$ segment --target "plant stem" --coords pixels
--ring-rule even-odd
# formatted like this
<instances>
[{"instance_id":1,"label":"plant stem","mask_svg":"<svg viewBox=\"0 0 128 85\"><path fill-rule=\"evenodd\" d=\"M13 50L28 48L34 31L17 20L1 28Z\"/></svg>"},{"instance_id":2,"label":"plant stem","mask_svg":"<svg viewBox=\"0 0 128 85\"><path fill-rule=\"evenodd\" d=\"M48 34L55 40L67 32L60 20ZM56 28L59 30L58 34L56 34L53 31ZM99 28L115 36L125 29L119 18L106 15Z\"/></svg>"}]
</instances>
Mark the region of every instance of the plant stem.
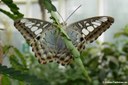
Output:
<instances>
[{"instance_id":1,"label":"plant stem","mask_svg":"<svg viewBox=\"0 0 128 85\"><path fill-rule=\"evenodd\" d=\"M49 12L51 13L51 17L53 17L55 22L57 23L57 26L62 34L62 35L66 35L64 36L62 36L62 38L64 41L68 49L71 50L71 51L73 55L73 57L76 63L78 64L82 71L84 75L90 83L91 79L89 76L87 71L84 66L82 61L81 60L79 51L75 48L70 39L66 33L63 29L63 26L59 23L58 18L57 18L55 13L53 11Z\"/></svg>"}]
</instances>

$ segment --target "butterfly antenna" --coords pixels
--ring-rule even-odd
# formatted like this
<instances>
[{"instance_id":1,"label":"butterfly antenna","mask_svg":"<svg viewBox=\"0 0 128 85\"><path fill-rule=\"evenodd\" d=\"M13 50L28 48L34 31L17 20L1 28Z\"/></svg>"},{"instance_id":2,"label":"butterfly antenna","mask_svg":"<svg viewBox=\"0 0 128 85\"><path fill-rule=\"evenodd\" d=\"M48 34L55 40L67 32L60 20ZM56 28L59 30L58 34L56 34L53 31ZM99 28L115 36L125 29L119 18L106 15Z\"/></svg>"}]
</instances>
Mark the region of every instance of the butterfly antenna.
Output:
<instances>
[{"instance_id":1,"label":"butterfly antenna","mask_svg":"<svg viewBox=\"0 0 128 85\"><path fill-rule=\"evenodd\" d=\"M64 20L60 13L57 11L57 12L61 18L64 23Z\"/></svg>"},{"instance_id":2,"label":"butterfly antenna","mask_svg":"<svg viewBox=\"0 0 128 85\"><path fill-rule=\"evenodd\" d=\"M77 11L81 6L82 5L78 6L75 10L76 11L73 11L65 21L65 22Z\"/></svg>"}]
</instances>

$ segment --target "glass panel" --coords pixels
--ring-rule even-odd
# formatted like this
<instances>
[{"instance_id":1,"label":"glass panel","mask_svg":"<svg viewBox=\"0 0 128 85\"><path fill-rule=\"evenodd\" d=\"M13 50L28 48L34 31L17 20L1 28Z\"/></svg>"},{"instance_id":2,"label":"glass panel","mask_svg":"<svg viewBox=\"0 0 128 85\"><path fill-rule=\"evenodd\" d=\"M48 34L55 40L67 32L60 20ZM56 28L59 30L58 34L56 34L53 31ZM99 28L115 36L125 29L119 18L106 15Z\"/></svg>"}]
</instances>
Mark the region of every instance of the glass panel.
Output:
<instances>
[{"instance_id":1,"label":"glass panel","mask_svg":"<svg viewBox=\"0 0 128 85\"><path fill-rule=\"evenodd\" d=\"M108 41L113 41L113 34L119 31L127 24L128 24L128 16L127 18L128 14L128 0L104 0L105 8L106 11L105 12L106 15L112 15L110 16L114 17L115 21L111 28L106 32L105 33L105 40Z\"/></svg>"},{"instance_id":2,"label":"glass panel","mask_svg":"<svg viewBox=\"0 0 128 85\"><path fill-rule=\"evenodd\" d=\"M81 0L77 1L73 0L67 0L66 7L66 17L67 17L74 11L75 11L76 8L81 5L81 6L72 16L69 20L69 22L74 22L79 20L84 19L88 17L96 16L98 13L98 9L97 11L98 7L97 4L97 0L87 0L89 1L85 0Z\"/></svg>"}]
</instances>

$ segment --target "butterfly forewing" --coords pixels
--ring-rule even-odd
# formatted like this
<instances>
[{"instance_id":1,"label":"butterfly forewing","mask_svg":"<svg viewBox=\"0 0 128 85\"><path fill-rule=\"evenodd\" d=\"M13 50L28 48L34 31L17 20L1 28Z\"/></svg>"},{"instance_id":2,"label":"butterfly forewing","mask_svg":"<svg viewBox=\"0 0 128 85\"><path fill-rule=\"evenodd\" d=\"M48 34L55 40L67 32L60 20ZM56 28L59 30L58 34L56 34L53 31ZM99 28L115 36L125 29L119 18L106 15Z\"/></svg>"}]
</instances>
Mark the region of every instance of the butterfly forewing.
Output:
<instances>
[{"instance_id":1,"label":"butterfly forewing","mask_svg":"<svg viewBox=\"0 0 128 85\"><path fill-rule=\"evenodd\" d=\"M77 31L81 34L81 39L84 40L86 41L84 42L91 42L98 38L104 31L110 27L110 26L114 21L115 20L111 17L107 16L97 16L99 17L94 17L79 21L72 24L67 27L67 30L73 29Z\"/></svg>"},{"instance_id":2,"label":"butterfly forewing","mask_svg":"<svg viewBox=\"0 0 128 85\"><path fill-rule=\"evenodd\" d=\"M55 60L59 63L64 64L62 65L67 64L68 64L71 59L71 53L70 55L68 50L67 52L67 49L64 43L61 38L61 36L56 34L56 29L54 25L49 22L44 21L36 19L27 18L23 18L23 19L18 20L14 22L14 25L24 37L28 43L30 46L31 44L32 49L35 54L35 55L38 59L40 63L45 63L50 62L54 60Z\"/></svg>"},{"instance_id":3,"label":"butterfly forewing","mask_svg":"<svg viewBox=\"0 0 128 85\"><path fill-rule=\"evenodd\" d=\"M70 51L67 48L63 40L60 35L61 34L56 34L56 28L53 24L49 22L36 19L28 18L25 18L18 20L14 22L14 26L17 28L24 37L29 44L30 45L32 46L32 49L38 59L40 63L48 63L46 62L55 60L59 63L63 65L70 63L72 59L72 55ZM104 31L110 27L110 26L114 21L115 20L111 17L105 16L101 16L97 17L94 17L82 20L74 23L66 27L65 31L66 31L72 42L75 47L80 51L85 48L84 47L86 42L91 42L93 41L101 35Z\"/></svg>"},{"instance_id":4,"label":"butterfly forewing","mask_svg":"<svg viewBox=\"0 0 128 85\"><path fill-rule=\"evenodd\" d=\"M28 43L28 44L32 46L32 49L35 54L35 55L38 59L40 63L46 63L48 59L51 61L52 61L52 58L54 55L55 50L51 48L49 48L51 47L46 45L50 43L48 42L44 39L42 42L42 39L46 36L48 35L45 35L48 30L53 29L53 25L51 23L44 21L36 19L27 18L23 18L23 19L18 20L14 22L14 25L20 32L24 37Z\"/></svg>"},{"instance_id":5,"label":"butterfly forewing","mask_svg":"<svg viewBox=\"0 0 128 85\"><path fill-rule=\"evenodd\" d=\"M29 38L30 40L34 38L36 38L42 34L42 32L43 32L52 28L52 24L48 22L36 19L27 18L23 18L23 19L18 20L14 22L14 26L21 32L23 36L27 39Z\"/></svg>"}]
</instances>

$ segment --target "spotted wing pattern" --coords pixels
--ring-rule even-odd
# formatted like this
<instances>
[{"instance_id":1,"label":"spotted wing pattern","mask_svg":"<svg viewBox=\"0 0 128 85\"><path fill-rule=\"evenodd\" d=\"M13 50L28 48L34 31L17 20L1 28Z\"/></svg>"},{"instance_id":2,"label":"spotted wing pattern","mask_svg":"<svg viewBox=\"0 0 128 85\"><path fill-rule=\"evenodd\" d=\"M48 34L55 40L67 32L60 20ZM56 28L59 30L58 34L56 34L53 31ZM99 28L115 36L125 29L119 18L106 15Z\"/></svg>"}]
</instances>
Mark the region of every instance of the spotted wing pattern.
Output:
<instances>
[{"instance_id":1,"label":"spotted wing pattern","mask_svg":"<svg viewBox=\"0 0 128 85\"><path fill-rule=\"evenodd\" d=\"M94 17L79 21L72 24L67 27L68 30L75 30L79 32L82 36L82 38L86 40L88 42L92 42L96 39L105 31L109 28L114 21L115 20L111 17L105 16L97 16L99 17Z\"/></svg>"},{"instance_id":2,"label":"spotted wing pattern","mask_svg":"<svg viewBox=\"0 0 128 85\"><path fill-rule=\"evenodd\" d=\"M72 59L72 55L68 49L67 48L60 35L56 33L56 28L53 24L49 22L36 19L28 18L25 18L18 20L14 22L14 25L20 32L24 37L29 44L30 45L32 46L32 49L35 54L35 55L38 59L40 63L45 64L45 63L54 61L54 60L63 65L68 64L70 63ZM111 17L105 16L97 16L99 17L94 17L79 21L72 24L68 26L67 25L65 30L76 48L80 51L83 50L86 42L91 42L98 38L104 31L110 27L110 26L114 21L115 20Z\"/></svg>"},{"instance_id":3,"label":"spotted wing pattern","mask_svg":"<svg viewBox=\"0 0 128 85\"><path fill-rule=\"evenodd\" d=\"M53 60L58 61L56 62L63 64L61 65L67 64L71 61L72 57L72 56L68 50L67 49L59 34L56 34L56 29L54 25L52 23L36 19L27 18L21 19L14 22L14 26L16 27L26 40L27 41L30 46L31 44L32 50L35 54L35 55L38 59L41 64L44 64L48 62L52 62Z\"/></svg>"}]
</instances>

